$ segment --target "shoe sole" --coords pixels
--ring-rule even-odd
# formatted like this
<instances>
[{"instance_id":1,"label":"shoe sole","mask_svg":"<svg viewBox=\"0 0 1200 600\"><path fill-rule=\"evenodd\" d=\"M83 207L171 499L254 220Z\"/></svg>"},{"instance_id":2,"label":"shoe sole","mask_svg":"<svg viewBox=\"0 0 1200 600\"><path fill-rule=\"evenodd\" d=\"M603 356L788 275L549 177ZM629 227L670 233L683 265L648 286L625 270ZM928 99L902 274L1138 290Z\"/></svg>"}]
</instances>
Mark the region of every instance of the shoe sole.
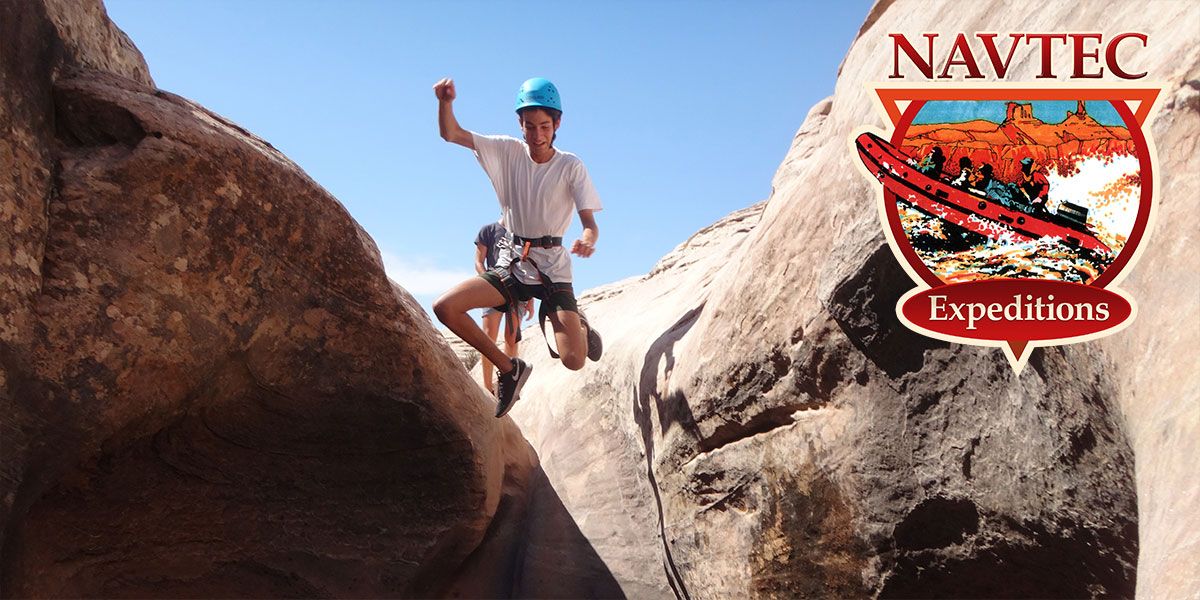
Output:
<instances>
[{"instance_id":1,"label":"shoe sole","mask_svg":"<svg viewBox=\"0 0 1200 600\"><path fill-rule=\"evenodd\" d=\"M603 346L601 336L588 326L587 340L588 350L587 357L594 362L598 361L601 357L603 352Z\"/></svg>"},{"instance_id":2,"label":"shoe sole","mask_svg":"<svg viewBox=\"0 0 1200 600\"><path fill-rule=\"evenodd\" d=\"M508 414L515 405L520 400L520 393L524 385L532 371L532 365L527 364L524 372L518 380L517 379L513 400L503 411L496 415L496 418L501 418Z\"/></svg>"}]
</instances>

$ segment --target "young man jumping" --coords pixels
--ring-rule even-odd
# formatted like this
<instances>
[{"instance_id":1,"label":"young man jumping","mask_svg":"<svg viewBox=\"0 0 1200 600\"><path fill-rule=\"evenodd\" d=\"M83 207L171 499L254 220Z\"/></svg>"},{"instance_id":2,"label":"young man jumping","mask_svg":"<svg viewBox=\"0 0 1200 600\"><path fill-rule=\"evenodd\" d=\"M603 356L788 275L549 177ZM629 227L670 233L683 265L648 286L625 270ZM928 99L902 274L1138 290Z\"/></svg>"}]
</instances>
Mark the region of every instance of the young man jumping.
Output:
<instances>
[{"instance_id":1,"label":"young man jumping","mask_svg":"<svg viewBox=\"0 0 1200 600\"><path fill-rule=\"evenodd\" d=\"M541 298L539 320L550 320L562 364L572 370L582 369L587 358L598 360L602 351L601 338L580 315L572 287L571 259L562 245L562 236L570 226L572 210L578 213L584 232L571 246L571 253L584 258L592 256L599 232L592 213L603 208L581 159L552 145L561 122L562 108L557 88L549 81L538 77L525 82L517 92L516 111L524 140L506 136L485 136L460 127L451 109L457 93L452 79L442 79L433 86L439 105L438 115L440 135L444 140L472 149L497 191L502 217L512 243L505 245L495 268L455 286L433 303L434 313L442 323L493 363L498 369L496 418L502 417L513 407L531 371L530 365L501 351L468 314L469 309L490 307L507 311L532 297Z\"/></svg>"}]
</instances>

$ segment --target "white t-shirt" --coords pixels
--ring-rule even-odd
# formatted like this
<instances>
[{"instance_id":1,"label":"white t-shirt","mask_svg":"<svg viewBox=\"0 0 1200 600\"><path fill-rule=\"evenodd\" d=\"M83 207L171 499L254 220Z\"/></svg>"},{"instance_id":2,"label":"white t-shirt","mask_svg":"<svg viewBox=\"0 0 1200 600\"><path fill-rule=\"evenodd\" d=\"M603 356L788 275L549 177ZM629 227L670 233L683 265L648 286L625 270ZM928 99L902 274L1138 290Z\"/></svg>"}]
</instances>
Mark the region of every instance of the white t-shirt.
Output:
<instances>
[{"instance_id":1,"label":"white t-shirt","mask_svg":"<svg viewBox=\"0 0 1200 600\"><path fill-rule=\"evenodd\" d=\"M524 141L508 136L488 136L472 133L476 156L495 188L501 209L503 225L513 234L526 238L536 238L546 236L562 237L570 225L574 213L581 210L602 210L602 204L582 161L573 154L558 149L548 162L540 164L534 162ZM566 283L572 281L570 254L565 247L531 248L529 255L552 282ZM520 280L528 284L540 283L536 270L522 261L515 269ZM521 248L503 244L497 265L506 266L521 252Z\"/></svg>"}]
</instances>

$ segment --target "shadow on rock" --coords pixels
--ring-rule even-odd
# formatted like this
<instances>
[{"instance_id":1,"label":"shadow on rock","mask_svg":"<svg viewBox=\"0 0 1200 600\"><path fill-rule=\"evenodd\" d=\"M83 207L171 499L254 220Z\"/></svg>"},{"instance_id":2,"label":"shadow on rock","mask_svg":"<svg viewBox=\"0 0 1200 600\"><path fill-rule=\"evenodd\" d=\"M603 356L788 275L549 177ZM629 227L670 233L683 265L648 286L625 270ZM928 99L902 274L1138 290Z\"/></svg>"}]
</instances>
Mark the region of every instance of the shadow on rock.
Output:
<instances>
[{"instance_id":1,"label":"shadow on rock","mask_svg":"<svg viewBox=\"0 0 1200 600\"><path fill-rule=\"evenodd\" d=\"M529 513L526 523L523 547L516 570L512 597L531 598L624 598L625 594L607 566L583 533L542 470L538 468L533 477Z\"/></svg>"},{"instance_id":2,"label":"shadow on rock","mask_svg":"<svg viewBox=\"0 0 1200 600\"><path fill-rule=\"evenodd\" d=\"M544 471L535 452L518 428L514 426L503 428L500 446L503 453L504 475L497 507L483 538L457 571L451 583L431 578L422 583L418 597L480 598L624 598L625 594L608 566L584 534Z\"/></svg>"},{"instance_id":3,"label":"shadow on rock","mask_svg":"<svg viewBox=\"0 0 1200 600\"><path fill-rule=\"evenodd\" d=\"M702 304L686 313L673 325L650 345L642 364L638 389L634 390L633 416L640 429L646 458L646 474L653 495L658 516L659 535L663 545L663 567L673 591L680 598L691 598L679 574L667 540L661 495L654 471L655 453L654 429L651 420L652 407L658 416L659 431L665 433L673 425L680 425L697 441L701 437L685 395L677 392L663 397L658 380L659 364L665 360L663 368L667 382L675 366L674 345L689 332L701 315L704 305Z\"/></svg>"},{"instance_id":4,"label":"shadow on rock","mask_svg":"<svg viewBox=\"0 0 1200 600\"><path fill-rule=\"evenodd\" d=\"M895 311L896 304L901 296L915 286L895 259L887 245L882 245L868 257L857 271L837 286L827 302L827 309L857 349L892 378L921 370L924 364L924 351L933 348L946 348L949 344L914 333L900 323Z\"/></svg>"}]
</instances>

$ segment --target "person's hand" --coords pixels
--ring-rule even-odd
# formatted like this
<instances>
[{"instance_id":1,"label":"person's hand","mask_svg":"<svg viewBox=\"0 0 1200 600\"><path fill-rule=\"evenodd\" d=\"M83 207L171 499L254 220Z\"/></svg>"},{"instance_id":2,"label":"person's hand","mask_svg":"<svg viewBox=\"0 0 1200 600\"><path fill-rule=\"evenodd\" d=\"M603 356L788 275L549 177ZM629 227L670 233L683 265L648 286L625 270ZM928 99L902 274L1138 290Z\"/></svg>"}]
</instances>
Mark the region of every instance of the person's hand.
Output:
<instances>
[{"instance_id":1,"label":"person's hand","mask_svg":"<svg viewBox=\"0 0 1200 600\"><path fill-rule=\"evenodd\" d=\"M534 303L532 298L527 301L526 310L524 320L530 321L533 319Z\"/></svg>"},{"instance_id":2,"label":"person's hand","mask_svg":"<svg viewBox=\"0 0 1200 600\"><path fill-rule=\"evenodd\" d=\"M590 257L595 251L594 245L581 239L574 240L571 250L571 253L584 258Z\"/></svg>"},{"instance_id":3,"label":"person's hand","mask_svg":"<svg viewBox=\"0 0 1200 600\"><path fill-rule=\"evenodd\" d=\"M444 102L452 102L456 97L456 92L453 80L449 78L444 78L434 84L433 89L438 100Z\"/></svg>"}]
</instances>

